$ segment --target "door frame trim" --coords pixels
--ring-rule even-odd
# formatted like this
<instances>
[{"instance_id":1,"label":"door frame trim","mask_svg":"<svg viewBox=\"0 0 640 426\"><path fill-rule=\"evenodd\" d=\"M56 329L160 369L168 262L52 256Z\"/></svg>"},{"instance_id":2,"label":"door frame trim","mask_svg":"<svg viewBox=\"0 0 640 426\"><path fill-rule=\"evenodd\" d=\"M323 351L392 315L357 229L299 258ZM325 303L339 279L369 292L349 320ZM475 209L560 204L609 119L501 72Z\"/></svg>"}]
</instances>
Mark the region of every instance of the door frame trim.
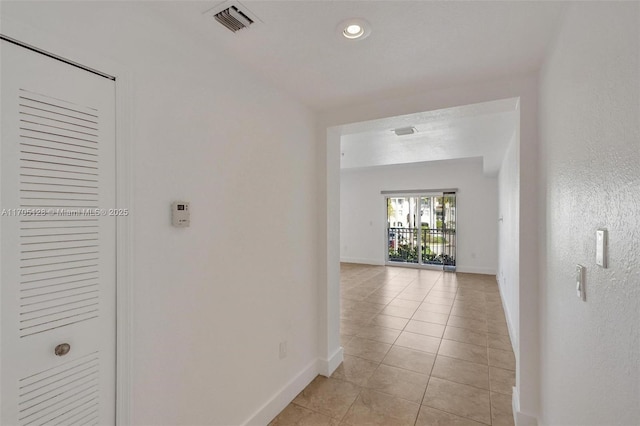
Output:
<instances>
[{"instance_id":1,"label":"door frame trim","mask_svg":"<svg viewBox=\"0 0 640 426\"><path fill-rule=\"evenodd\" d=\"M127 426L132 424L132 404L133 342L132 335L133 309L133 222L131 214L134 210L133 201L133 176L131 144L132 140L132 95L133 77L129 68L92 52L71 47L56 36L5 16L0 16L0 33L9 38L75 64L115 77L116 163L116 208L129 208L130 216L118 216L116 220L116 401L115 413L116 425Z\"/></svg>"}]
</instances>

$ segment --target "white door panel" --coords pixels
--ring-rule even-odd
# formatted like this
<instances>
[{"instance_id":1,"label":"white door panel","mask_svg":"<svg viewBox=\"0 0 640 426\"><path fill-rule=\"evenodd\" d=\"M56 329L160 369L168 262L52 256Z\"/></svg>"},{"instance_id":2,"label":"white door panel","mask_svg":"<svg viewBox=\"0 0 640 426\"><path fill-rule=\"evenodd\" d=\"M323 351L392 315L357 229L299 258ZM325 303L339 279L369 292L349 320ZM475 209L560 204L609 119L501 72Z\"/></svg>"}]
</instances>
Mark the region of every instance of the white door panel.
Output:
<instances>
[{"instance_id":1,"label":"white door panel","mask_svg":"<svg viewBox=\"0 0 640 426\"><path fill-rule=\"evenodd\" d=\"M108 209L115 207L115 88L113 81L2 40L0 54L1 70L0 208L3 214L0 223L1 335L0 393L2 425L85 424L114 425L115 410L115 216L108 216ZM62 343L70 344L70 352L58 357L53 350Z\"/></svg>"}]
</instances>

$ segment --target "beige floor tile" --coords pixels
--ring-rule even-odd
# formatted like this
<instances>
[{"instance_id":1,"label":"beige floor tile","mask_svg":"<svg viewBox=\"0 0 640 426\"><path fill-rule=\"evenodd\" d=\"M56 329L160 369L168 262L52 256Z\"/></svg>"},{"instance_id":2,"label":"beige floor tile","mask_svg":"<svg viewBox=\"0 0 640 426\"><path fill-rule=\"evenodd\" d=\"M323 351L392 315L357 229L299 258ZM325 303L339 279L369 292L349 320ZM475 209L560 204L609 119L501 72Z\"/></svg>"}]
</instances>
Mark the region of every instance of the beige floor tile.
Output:
<instances>
[{"instance_id":1,"label":"beige floor tile","mask_svg":"<svg viewBox=\"0 0 640 426\"><path fill-rule=\"evenodd\" d=\"M397 295L398 300L399 299L410 300L415 301L422 302L426 296L426 293L418 292L403 292Z\"/></svg>"},{"instance_id":2,"label":"beige floor tile","mask_svg":"<svg viewBox=\"0 0 640 426\"><path fill-rule=\"evenodd\" d=\"M382 362L383 364L397 367L425 374L430 374L433 365L435 360L435 355L428 353L411 349L398 346L393 346L389 351Z\"/></svg>"},{"instance_id":3,"label":"beige floor tile","mask_svg":"<svg viewBox=\"0 0 640 426\"><path fill-rule=\"evenodd\" d=\"M469 385L484 389L489 389L489 369L487 365L478 364L453 358L438 355L435 362L431 375L443 379L455 382Z\"/></svg>"},{"instance_id":4,"label":"beige floor tile","mask_svg":"<svg viewBox=\"0 0 640 426\"><path fill-rule=\"evenodd\" d=\"M457 293L455 298L464 299L473 299L486 300L486 293L483 291L465 287L461 287Z\"/></svg>"},{"instance_id":5,"label":"beige floor tile","mask_svg":"<svg viewBox=\"0 0 640 426\"><path fill-rule=\"evenodd\" d=\"M401 318L387 315L379 314L371 321L371 325L383 327L392 329L401 330L405 327L409 320L410 319ZM357 330L360 331L361 327Z\"/></svg>"},{"instance_id":6,"label":"beige floor tile","mask_svg":"<svg viewBox=\"0 0 640 426\"><path fill-rule=\"evenodd\" d=\"M514 355L512 351L505 351L498 349L488 348L488 355L489 365L495 367L512 370L515 370L515 359Z\"/></svg>"},{"instance_id":7,"label":"beige floor tile","mask_svg":"<svg viewBox=\"0 0 640 426\"><path fill-rule=\"evenodd\" d=\"M387 305L381 312L381 314L398 317L403 318L407 318L407 319L412 317L417 308L412 308L393 306Z\"/></svg>"},{"instance_id":8,"label":"beige floor tile","mask_svg":"<svg viewBox=\"0 0 640 426\"><path fill-rule=\"evenodd\" d=\"M403 307L401 308L417 309L419 305L420 307L420 302L410 300L398 299L393 299L392 301L388 303L388 306Z\"/></svg>"},{"instance_id":9,"label":"beige floor tile","mask_svg":"<svg viewBox=\"0 0 640 426\"><path fill-rule=\"evenodd\" d=\"M348 355L356 356L376 362L381 362L391 347L392 345L358 337L354 337L344 348L344 353Z\"/></svg>"},{"instance_id":10,"label":"beige floor tile","mask_svg":"<svg viewBox=\"0 0 640 426\"><path fill-rule=\"evenodd\" d=\"M405 325L404 331L431 336L435 337L442 338L444 332L445 326L438 324L420 321L414 320L410 320L406 326Z\"/></svg>"},{"instance_id":11,"label":"beige floor tile","mask_svg":"<svg viewBox=\"0 0 640 426\"><path fill-rule=\"evenodd\" d=\"M476 284L470 286L465 283L460 283L458 289L457 296L475 297L479 297L484 298L486 295L486 291L482 288Z\"/></svg>"},{"instance_id":12,"label":"beige floor tile","mask_svg":"<svg viewBox=\"0 0 640 426\"><path fill-rule=\"evenodd\" d=\"M378 296L394 298L400 293L400 291L394 290L383 289L379 289L375 291L365 299L367 299L372 296Z\"/></svg>"},{"instance_id":13,"label":"beige floor tile","mask_svg":"<svg viewBox=\"0 0 640 426\"><path fill-rule=\"evenodd\" d=\"M432 291L450 294L449 298L455 298L455 297L457 293L457 286L451 283L447 283L443 282L441 284L437 284L432 287Z\"/></svg>"},{"instance_id":14,"label":"beige floor tile","mask_svg":"<svg viewBox=\"0 0 640 426\"><path fill-rule=\"evenodd\" d=\"M359 337L377 341L391 344L395 342L401 331L388 328L379 327L375 326L366 326L355 336Z\"/></svg>"},{"instance_id":15,"label":"beige floor tile","mask_svg":"<svg viewBox=\"0 0 640 426\"><path fill-rule=\"evenodd\" d=\"M356 323L351 321L345 320L341 320L340 323L340 332L341 334L354 336L362 329L364 325L360 323Z\"/></svg>"},{"instance_id":16,"label":"beige floor tile","mask_svg":"<svg viewBox=\"0 0 640 426\"><path fill-rule=\"evenodd\" d=\"M421 310L417 310L413 315L412 319L421 321L430 322L443 325L447 325L448 316L447 314L425 311Z\"/></svg>"},{"instance_id":17,"label":"beige floor tile","mask_svg":"<svg viewBox=\"0 0 640 426\"><path fill-rule=\"evenodd\" d=\"M487 305L489 309L488 310L486 316L487 314L487 319L490 320L498 322L506 323L506 317L504 313L503 309L495 307L496 306L492 303L488 302ZM501 302L497 302L500 304L501 306Z\"/></svg>"},{"instance_id":18,"label":"beige floor tile","mask_svg":"<svg viewBox=\"0 0 640 426\"><path fill-rule=\"evenodd\" d=\"M374 295L370 295L364 299L364 301L370 303L385 305L395 299L393 297L385 296Z\"/></svg>"},{"instance_id":19,"label":"beige floor tile","mask_svg":"<svg viewBox=\"0 0 640 426\"><path fill-rule=\"evenodd\" d=\"M438 296L431 296L430 294L424 299L424 303L443 305L449 307L453 306L453 299L437 297Z\"/></svg>"},{"instance_id":20,"label":"beige floor tile","mask_svg":"<svg viewBox=\"0 0 640 426\"><path fill-rule=\"evenodd\" d=\"M415 426L482 426L482 424L471 420L448 413L423 405L421 406L417 421Z\"/></svg>"},{"instance_id":21,"label":"beige floor tile","mask_svg":"<svg viewBox=\"0 0 640 426\"><path fill-rule=\"evenodd\" d=\"M377 278L373 278L362 281L359 286L360 287L364 288L377 289L381 287L385 284L385 281Z\"/></svg>"},{"instance_id":22,"label":"beige floor tile","mask_svg":"<svg viewBox=\"0 0 640 426\"><path fill-rule=\"evenodd\" d=\"M503 335L509 336L509 331L506 322L490 320L487 320L487 331L491 333Z\"/></svg>"},{"instance_id":23,"label":"beige floor tile","mask_svg":"<svg viewBox=\"0 0 640 426\"><path fill-rule=\"evenodd\" d=\"M507 335L487 333L488 346L492 348L510 351L514 351L513 350L509 336Z\"/></svg>"},{"instance_id":24,"label":"beige floor tile","mask_svg":"<svg viewBox=\"0 0 640 426\"><path fill-rule=\"evenodd\" d=\"M434 377L431 377L423 401L424 405L464 417L487 424L491 424L491 412L489 391L480 389L470 386L456 383Z\"/></svg>"},{"instance_id":25,"label":"beige floor tile","mask_svg":"<svg viewBox=\"0 0 640 426\"><path fill-rule=\"evenodd\" d=\"M345 347L348 342L355 336L345 335L341 334L340 337L341 346Z\"/></svg>"},{"instance_id":26,"label":"beige floor tile","mask_svg":"<svg viewBox=\"0 0 640 426\"><path fill-rule=\"evenodd\" d=\"M436 313L448 315L451 309L451 307L446 305L435 304L424 302L418 307L419 312L420 311L434 312Z\"/></svg>"},{"instance_id":27,"label":"beige floor tile","mask_svg":"<svg viewBox=\"0 0 640 426\"><path fill-rule=\"evenodd\" d=\"M487 327L486 320L479 318L470 318L462 317L451 315L448 320L447 325L456 327L461 328L469 329L486 333L487 331Z\"/></svg>"},{"instance_id":28,"label":"beige floor tile","mask_svg":"<svg viewBox=\"0 0 640 426\"><path fill-rule=\"evenodd\" d=\"M298 405L328 416L341 419L353 403L360 392L361 388L349 382L331 378L326 378L322 376L318 376L295 398L293 402Z\"/></svg>"},{"instance_id":29,"label":"beige floor tile","mask_svg":"<svg viewBox=\"0 0 640 426\"><path fill-rule=\"evenodd\" d=\"M433 290L429 292L428 296L432 296L442 298L454 300L455 298L455 293L445 292L434 290Z\"/></svg>"},{"instance_id":30,"label":"beige floor tile","mask_svg":"<svg viewBox=\"0 0 640 426\"><path fill-rule=\"evenodd\" d=\"M341 313L341 319L365 325L369 323L376 315L376 313L358 311L354 310L349 310Z\"/></svg>"},{"instance_id":31,"label":"beige floor tile","mask_svg":"<svg viewBox=\"0 0 640 426\"><path fill-rule=\"evenodd\" d=\"M494 312L498 312L502 313L502 319L503 317L506 322L506 317L504 317L503 305L500 299L499 299L495 301L487 301L486 306L488 314L489 313Z\"/></svg>"},{"instance_id":32,"label":"beige floor tile","mask_svg":"<svg viewBox=\"0 0 640 426\"><path fill-rule=\"evenodd\" d=\"M487 319L487 313L483 310L466 307L461 307L457 305L451 309L451 315L461 317L468 318Z\"/></svg>"},{"instance_id":33,"label":"beige floor tile","mask_svg":"<svg viewBox=\"0 0 640 426\"><path fill-rule=\"evenodd\" d=\"M349 410L343 420L343 424L355 426L373 425L380 426L413 426L415 422L420 406L420 405L406 400L370 390L363 390Z\"/></svg>"},{"instance_id":34,"label":"beige floor tile","mask_svg":"<svg viewBox=\"0 0 640 426\"><path fill-rule=\"evenodd\" d=\"M433 284L431 283L420 280L418 280L411 282L404 290L404 291L413 292L417 294L419 293L428 294L430 293L433 286Z\"/></svg>"},{"instance_id":35,"label":"beige floor tile","mask_svg":"<svg viewBox=\"0 0 640 426\"><path fill-rule=\"evenodd\" d=\"M479 303L485 304L487 302L485 293L481 291L469 291L464 288L460 288L455 297L456 302L460 302Z\"/></svg>"},{"instance_id":36,"label":"beige floor tile","mask_svg":"<svg viewBox=\"0 0 640 426\"><path fill-rule=\"evenodd\" d=\"M466 298L456 298L452 307L454 309L469 309L478 310L487 313L487 302L478 299Z\"/></svg>"},{"instance_id":37,"label":"beige floor tile","mask_svg":"<svg viewBox=\"0 0 640 426\"><path fill-rule=\"evenodd\" d=\"M345 299L359 300L363 300L372 293L372 289L357 288L353 288L342 291L341 296Z\"/></svg>"},{"instance_id":38,"label":"beige floor tile","mask_svg":"<svg viewBox=\"0 0 640 426\"><path fill-rule=\"evenodd\" d=\"M450 340L481 346L487 346L487 335L482 332L472 330L449 326L447 326L444 333L444 338Z\"/></svg>"},{"instance_id":39,"label":"beige floor tile","mask_svg":"<svg viewBox=\"0 0 640 426\"><path fill-rule=\"evenodd\" d=\"M361 358L348 355L345 355L342 363L334 372L331 377L337 379L344 380L363 387L376 370L379 364L378 363Z\"/></svg>"},{"instance_id":40,"label":"beige floor tile","mask_svg":"<svg viewBox=\"0 0 640 426\"><path fill-rule=\"evenodd\" d=\"M365 385L365 387L371 389L411 401L417 403L421 402L429 379L429 375L415 372L387 365L381 364Z\"/></svg>"},{"instance_id":41,"label":"beige floor tile","mask_svg":"<svg viewBox=\"0 0 640 426\"><path fill-rule=\"evenodd\" d=\"M360 311L365 312L373 313L377 314L384 308L386 304L372 303L365 301L355 301L351 307L351 309ZM342 306L343 310L347 306Z\"/></svg>"},{"instance_id":42,"label":"beige floor tile","mask_svg":"<svg viewBox=\"0 0 640 426\"><path fill-rule=\"evenodd\" d=\"M489 317L488 315L487 322L488 326L490 327L494 326L495 327L507 327L506 318L501 318L497 319L493 316Z\"/></svg>"},{"instance_id":43,"label":"beige floor tile","mask_svg":"<svg viewBox=\"0 0 640 426\"><path fill-rule=\"evenodd\" d=\"M512 370L508 370L495 367L489 367L490 388L492 392L496 392L508 395L512 395L512 389L515 385L515 372Z\"/></svg>"},{"instance_id":44,"label":"beige floor tile","mask_svg":"<svg viewBox=\"0 0 640 426\"><path fill-rule=\"evenodd\" d=\"M492 426L514 426L514 420L512 408L512 400L511 396L492 392L491 395L491 402Z\"/></svg>"},{"instance_id":45,"label":"beige floor tile","mask_svg":"<svg viewBox=\"0 0 640 426\"><path fill-rule=\"evenodd\" d=\"M297 405L295 404L289 404L276 418L269 423L269 426L332 426L332 418Z\"/></svg>"},{"instance_id":46,"label":"beige floor tile","mask_svg":"<svg viewBox=\"0 0 640 426\"><path fill-rule=\"evenodd\" d=\"M422 335L420 334L406 332L402 332L398 338L395 343L396 346L400 346L431 353L437 354L441 339L435 337Z\"/></svg>"},{"instance_id":47,"label":"beige floor tile","mask_svg":"<svg viewBox=\"0 0 640 426\"><path fill-rule=\"evenodd\" d=\"M480 346L443 339L439 349L438 354L481 364L488 364L487 351L487 347Z\"/></svg>"}]
</instances>

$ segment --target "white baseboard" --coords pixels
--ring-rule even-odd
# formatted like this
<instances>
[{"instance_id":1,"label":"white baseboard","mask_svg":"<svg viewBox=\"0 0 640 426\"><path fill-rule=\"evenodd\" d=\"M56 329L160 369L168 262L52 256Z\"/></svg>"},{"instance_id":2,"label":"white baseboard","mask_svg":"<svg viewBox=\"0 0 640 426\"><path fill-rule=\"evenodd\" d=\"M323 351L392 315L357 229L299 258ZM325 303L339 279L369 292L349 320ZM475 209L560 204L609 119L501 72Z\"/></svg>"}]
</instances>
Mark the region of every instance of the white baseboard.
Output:
<instances>
[{"instance_id":1,"label":"white baseboard","mask_svg":"<svg viewBox=\"0 0 640 426\"><path fill-rule=\"evenodd\" d=\"M467 273L483 274L488 275L496 275L496 271L494 268L480 267L476 267L456 266L456 272ZM341 263L349 263L382 266L386 264L384 260L371 259L363 258L359 258L341 257L340 260ZM407 264L407 266L412 267L418 265ZM393 266L404 266L400 263Z\"/></svg>"},{"instance_id":2,"label":"white baseboard","mask_svg":"<svg viewBox=\"0 0 640 426\"><path fill-rule=\"evenodd\" d=\"M318 360L314 360L296 376L291 380L282 388L269 400L261 407L246 421L241 425L246 426L263 426L267 424L272 420L318 375L318 368L319 364Z\"/></svg>"},{"instance_id":3,"label":"white baseboard","mask_svg":"<svg viewBox=\"0 0 640 426\"><path fill-rule=\"evenodd\" d=\"M385 263L384 261L373 259L357 258L341 257L340 262L343 263L349 263L362 264L380 266L384 265Z\"/></svg>"},{"instance_id":4,"label":"white baseboard","mask_svg":"<svg viewBox=\"0 0 640 426\"><path fill-rule=\"evenodd\" d=\"M503 283L496 277L498 283L498 287L500 294L503 308L505 315L508 330L513 350L517 361L519 358L519 335L516 330L515 330L511 320L511 316L508 305L506 303L506 297L503 291Z\"/></svg>"},{"instance_id":5,"label":"white baseboard","mask_svg":"<svg viewBox=\"0 0 640 426\"><path fill-rule=\"evenodd\" d=\"M496 275L496 272L494 268L481 267L465 266L456 266L456 272L465 273L485 274L488 275Z\"/></svg>"},{"instance_id":6,"label":"white baseboard","mask_svg":"<svg viewBox=\"0 0 640 426\"><path fill-rule=\"evenodd\" d=\"M538 422L536 418L527 414L520 412L519 401L519 393L516 387L513 387L512 398L512 406L515 426L538 426Z\"/></svg>"},{"instance_id":7,"label":"white baseboard","mask_svg":"<svg viewBox=\"0 0 640 426\"><path fill-rule=\"evenodd\" d=\"M318 359L318 374L322 375L326 377L330 377L337 367L343 362L344 356L343 348L339 347L329 359Z\"/></svg>"},{"instance_id":8,"label":"white baseboard","mask_svg":"<svg viewBox=\"0 0 640 426\"><path fill-rule=\"evenodd\" d=\"M342 362L344 357L343 348L339 347L329 359L323 359L319 358L311 363L296 376L292 379L250 417L242 426L262 426L267 424L285 408L318 374L329 377Z\"/></svg>"}]
</instances>

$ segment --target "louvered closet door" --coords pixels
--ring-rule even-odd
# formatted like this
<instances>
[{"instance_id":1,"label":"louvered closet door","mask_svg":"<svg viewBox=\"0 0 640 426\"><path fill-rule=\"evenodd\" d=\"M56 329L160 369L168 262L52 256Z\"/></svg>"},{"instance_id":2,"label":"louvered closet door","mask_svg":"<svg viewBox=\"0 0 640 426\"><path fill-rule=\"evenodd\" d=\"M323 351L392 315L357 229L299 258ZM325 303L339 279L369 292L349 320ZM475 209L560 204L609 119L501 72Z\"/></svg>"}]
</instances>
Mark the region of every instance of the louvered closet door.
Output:
<instances>
[{"instance_id":1,"label":"louvered closet door","mask_svg":"<svg viewBox=\"0 0 640 426\"><path fill-rule=\"evenodd\" d=\"M1 323L1 360L0 371L2 412L0 420L1 425L114 425L115 411L115 216L96 214L95 210L115 208L115 85L113 81L2 40L0 53L1 73L0 203L2 211L0 231ZM56 346L68 344L70 349L65 355L55 355Z\"/></svg>"}]
</instances>

